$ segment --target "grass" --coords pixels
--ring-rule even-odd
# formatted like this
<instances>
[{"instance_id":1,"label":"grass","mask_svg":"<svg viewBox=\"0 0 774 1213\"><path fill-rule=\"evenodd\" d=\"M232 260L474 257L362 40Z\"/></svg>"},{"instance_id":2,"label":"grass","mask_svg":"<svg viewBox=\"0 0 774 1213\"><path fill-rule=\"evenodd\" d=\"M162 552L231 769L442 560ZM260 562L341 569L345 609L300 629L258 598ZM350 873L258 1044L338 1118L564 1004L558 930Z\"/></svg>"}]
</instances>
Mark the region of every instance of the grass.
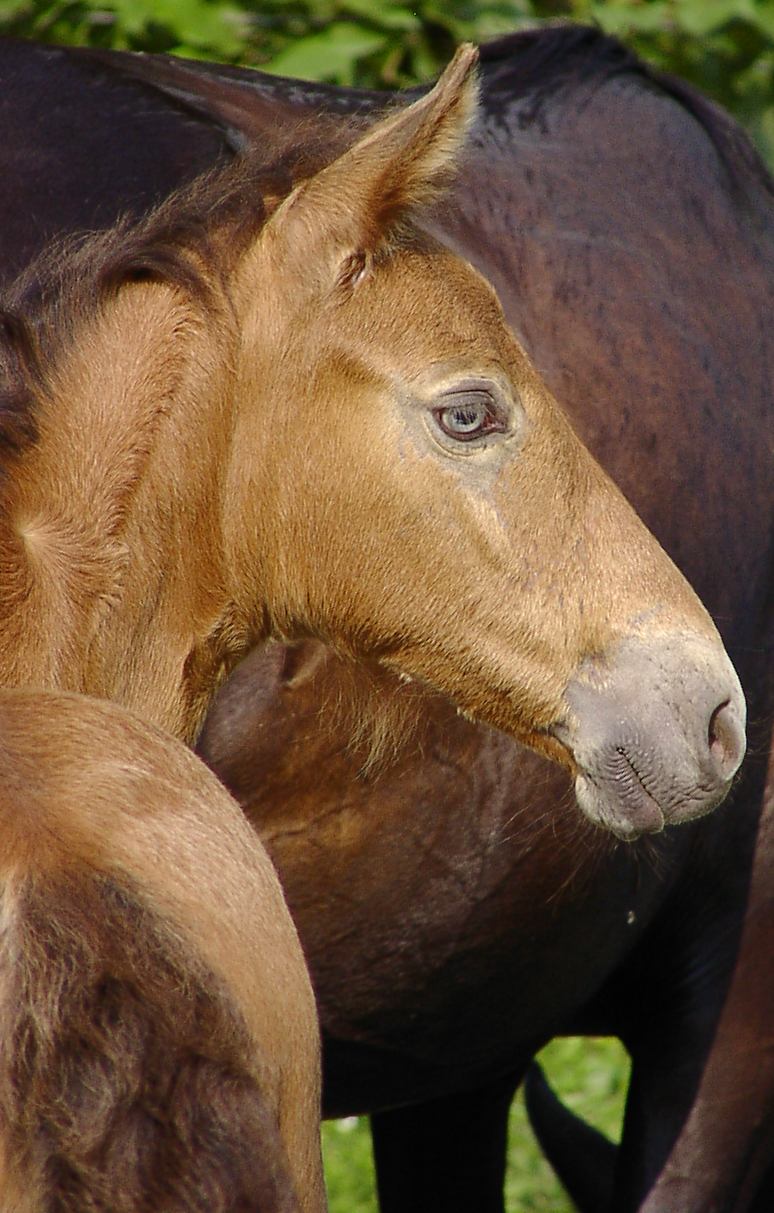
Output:
<instances>
[{"instance_id":1,"label":"grass","mask_svg":"<svg viewBox=\"0 0 774 1213\"><path fill-rule=\"evenodd\" d=\"M613 1139L618 1139L628 1076L628 1060L622 1047L616 1040L569 1037L555 1040L541 1054L539 1058L552 1084L566 1104ZM325 1123L323 1130L323 1144L330 1213L378 1213L368 1124L364 1117ZM518 1096L513 1105L510 1122L508 1167L506 1179L506 1207L510 1213L573 1213L573 1209L547 1162L543 1158L528 1126L522 1098Z\"/></svg>"}]
</instances>

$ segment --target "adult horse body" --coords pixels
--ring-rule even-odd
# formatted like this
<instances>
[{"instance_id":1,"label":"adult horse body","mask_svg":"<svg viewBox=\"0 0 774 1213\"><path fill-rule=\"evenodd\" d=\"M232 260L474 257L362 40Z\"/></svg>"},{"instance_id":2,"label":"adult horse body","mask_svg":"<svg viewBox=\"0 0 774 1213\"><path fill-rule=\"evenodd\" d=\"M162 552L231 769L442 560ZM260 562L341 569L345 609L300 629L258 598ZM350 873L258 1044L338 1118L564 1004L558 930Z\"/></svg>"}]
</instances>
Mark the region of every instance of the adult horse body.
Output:
<instances>
[{"instance_id":1,"label":"adult horse body","mask_svg":"<svg viewBox=\"0 0 774 1213\"><path fill-rule=\"evenodd\" d=\"M727 981L743 912L763 769L760 753L747 762L734 811L651 842L646 855L622 852L568 809L565 781L502 737L461 721L440 702L427 709L422 763L410 752L372 786L333 734L312 731L320 707L341 677L331 659L304 652L257 657L264 684L239 677L202 743L251 810L277 861L313 967L326 1035L326 1095L328 1111L374 1110L383 1205L397 1209L501 1208L501 1145L509 1096L534 1049L557 1031L612 1031L623 1037L633 1054L635 1072L614 1209L634 1209L658 1175L694 1097ZM689 92L677 97L645 78L637 64L594 35L556 34L546 57L539 35L493 50L484 62L484 113L451 205L434 211L433 227L483 269L496 286L509 318L584 433L706 597L735 656L757 723L770 706L766 657L769 463L762 436L768 432L771 335L763 320L772 282L770 201L733 130ZM258 137L299 106L366 107L373 99L255 78L250 73L114 59L147 78L141 86L118 80L99 64L82 69L99 90L135 90L136 106L164 108L148 87L154 72L182 108L177 149L210 156L214 128L191 116L208 111L227 133L217 155L237 136ZM67 76L90 58L45 51ZM128 205L138 196L101 183L108 206ZM144 143L145 189L165 188ZM721 1108L707 1140L724 1140L725 1118ZM39 203L40 222L56 227L56 215ZM734 1057L721 1053L716 1064L733 1070Z\"/></svg>"}]
</instances>

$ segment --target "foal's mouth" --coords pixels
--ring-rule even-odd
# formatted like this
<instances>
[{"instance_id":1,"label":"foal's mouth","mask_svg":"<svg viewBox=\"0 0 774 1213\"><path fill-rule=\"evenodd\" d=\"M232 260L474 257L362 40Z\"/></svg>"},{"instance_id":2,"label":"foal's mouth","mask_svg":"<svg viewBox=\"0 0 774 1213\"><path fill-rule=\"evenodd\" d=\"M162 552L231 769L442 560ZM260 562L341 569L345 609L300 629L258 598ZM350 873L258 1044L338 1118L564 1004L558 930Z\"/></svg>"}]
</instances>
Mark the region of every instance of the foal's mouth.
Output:
<instances>
[{"instance_id":1,"label":"foal's mouth","mask_svg":"<svg viewBox=\"0 0 774 1213\"><path fill-rule=\"evenodd\" d=\"M578 806L591 821L624 840L631 841L644 834L662 832L668 822L668 811L648 785L650 781L642 763L626 746L619 744L607 746L594 755L595 762L581 764L573 753L570 730L565 722L559 722L546 731L563 753L562 763L573 775Z\"/></svg>"},{"instance_id":2,"label":"foal's mouth","mask_svg":"<svg viewBox=\"0 0 774 1213\"><path fill-rule=\"evenodd\" d=\"M583 811L623 840L634 840L642 835L661 832L667 824L667 811L647 784L647 774L642 774L638 764L624 746L618 745L601 754L597 770L578 770L575 786L577 800ZM611 794L616 808L611 807Z\"/></svg>"}]
</instances>

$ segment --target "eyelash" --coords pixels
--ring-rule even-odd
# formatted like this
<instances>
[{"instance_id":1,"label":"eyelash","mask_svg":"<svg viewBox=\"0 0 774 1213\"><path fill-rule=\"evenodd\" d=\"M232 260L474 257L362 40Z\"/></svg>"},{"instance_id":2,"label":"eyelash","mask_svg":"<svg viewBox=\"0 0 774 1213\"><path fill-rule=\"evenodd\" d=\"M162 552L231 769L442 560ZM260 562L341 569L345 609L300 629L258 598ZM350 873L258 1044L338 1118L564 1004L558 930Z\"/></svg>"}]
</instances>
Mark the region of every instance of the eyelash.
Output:
<instances>
[{"instance_id":1,"label":"eyelash","mask_svg":"<svg viewBox=\"0 0 774 1213\"><path fill-rule=\"evenodd\" d=\"M503 432L507 427L490 394L483 391L459 392L456 400L451 393L449 402L433 411L436 423L445 436L456 442L470 442L492 433ZM446 419L451 415L466 414L478 414L479 423L469 430L453 428Z\"/></svg>"}]
</instances>

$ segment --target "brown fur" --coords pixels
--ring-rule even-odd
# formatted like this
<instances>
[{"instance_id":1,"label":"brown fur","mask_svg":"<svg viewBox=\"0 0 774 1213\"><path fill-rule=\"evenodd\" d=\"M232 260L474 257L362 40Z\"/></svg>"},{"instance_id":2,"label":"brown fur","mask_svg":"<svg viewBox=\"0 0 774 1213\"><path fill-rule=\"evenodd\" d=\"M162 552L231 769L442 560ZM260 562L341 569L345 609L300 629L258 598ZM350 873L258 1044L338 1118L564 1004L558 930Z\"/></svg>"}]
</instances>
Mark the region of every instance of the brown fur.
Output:
<instances>
[{"instance_id":1,"label":"brown fur","mask_svg":"<svg viewBox=\"0 0 774 1213\"><path fill-rule=\"evenodd\" d=\"M64 686L121 699L189 740L220 676L266 627L254 603L233 603L232 571L221 567L225 508L238 509L222 482L234 437L233 372L241 336L231 280L283 193L318 168L323 155L319 129L315 142L291 147L268 165L256 157L203 178L134 228L123 226L66 250L53 250L14 287L6 309L6 441L16 449L25 443L17 418L29 418L37 426L5 487L5 530L0 536L0 555L7 573L0 653L8 682ZM380 185L361 212L380 210L367 235L376 246L403 211L427 198L462 134L470 113L470 89L456 101L461 81L453 71L435 106L422 101L410 131L401 112L386 121ZM394 169L393 203L384 202L387 176L407 138L416 145L415 160ZM170 601L154 615L155 636L146 636L148 595ZM325 140L325 159L354 137L345 129ZM149 650L139 670L124 655L145 645ZM172 565L186 548L185 568L171 571L166 544L173 540ZM211 535L210 545L197 542L191 569L192 523L197 536ZM359 156L371 172L369 135ZM315 179L315 191L329 189L324 172ZM181 653L181 623L187 646L194 631L194 647ZM203 465L200 453L214 455L215 468ZM118 625L106 648L101 633ZM399 141L390 154L389 132ZM458 60L469 72L471 56ZM32 644L28 621L36 617ZM202 490L189 502L191 485ZM131 584L128 569L140 565Z\"/></svg>"},{"instance_id":2,"label":"brown fur","mask_svg":"<svg viewBox=\"0 0 774 1213\"><path fill-rule=\"evenodd\" d=\"M319 1209L322 1199L314 1142L318 1100L314 1003L295 933L270 863L228 795L191 753L114 705L50 692L0 692L3 934L0 956L0 1137L3 1143L2 1208L22 1213L107 1211L272 1210ZM206 895L214 879L220 895Z\"/></svg>"},{"instance_id":3,"label":"brown fur","mask_svg":"<svg viewBox=\"0 0 774 1213\"><path fill-rule=\"evenodd\" d=\"M2 1122L7 1166L21 1190L32 1183L37 1208L85 1213L92 1210L138 1213L142 1210L216 1211L238 1209L288 1210L297 1207L288 1176L278 1126L251 1072L253 1044L227 996L206 971L200 972L194 956L184 965L179 944L162 921L135 896L99 874L78 871L25 883L5 896L4 984L5 1006L0 1025L9 1063L2 1071Z\"/></svg>"}]
</instances>

